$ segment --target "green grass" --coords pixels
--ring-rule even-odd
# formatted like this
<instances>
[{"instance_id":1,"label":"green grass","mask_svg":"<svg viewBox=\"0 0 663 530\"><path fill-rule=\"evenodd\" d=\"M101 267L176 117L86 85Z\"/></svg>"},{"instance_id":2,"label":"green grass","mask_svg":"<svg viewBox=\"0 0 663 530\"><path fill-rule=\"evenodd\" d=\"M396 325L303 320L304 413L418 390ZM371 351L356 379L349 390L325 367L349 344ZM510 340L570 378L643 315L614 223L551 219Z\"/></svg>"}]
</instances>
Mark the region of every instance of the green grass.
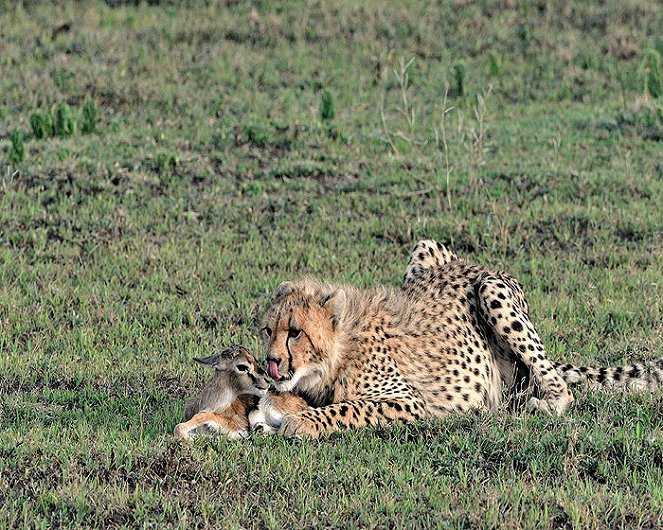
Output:
<instances>
[{"instance_id":1,"label":"green grass","mask_svg":"<svg viewBox=\"0 0 663 530\"><path fill-rule=\"evenodd\" d=\"M258 349L257 326L273 288L284 279L306 274L361 285L399 285L411 247L422 237L437 238L471 260L510 271L524 283L535 323L553 359L600 365L663 357L663 104L651 88L652 58L663 54L663 7L652 1L526 2L400 3L333 1L317 3L217 2L134 6L0 1L0 473L0 528L107 527L217 528L221 527L658 528L663 525L663 413L660 391L641 396L576 388L576 404L563 419L513 412L342 434L318 441L201 439L191 446L176 444L169 435L182 414L184 399L199 387L205 374L190 359L236 341ZM31 115L54 116L58 108L68 110L72 134L34 134ZM446 124L451 208L447 202L444 150L439 136L446 81L450 87ZM407 73L406 102L393 69L415 57ZM476 120L479 94L485 95L484 119ZM23 134L23 158L16 156L16 130Z\"/></svg>"}]
</instances>

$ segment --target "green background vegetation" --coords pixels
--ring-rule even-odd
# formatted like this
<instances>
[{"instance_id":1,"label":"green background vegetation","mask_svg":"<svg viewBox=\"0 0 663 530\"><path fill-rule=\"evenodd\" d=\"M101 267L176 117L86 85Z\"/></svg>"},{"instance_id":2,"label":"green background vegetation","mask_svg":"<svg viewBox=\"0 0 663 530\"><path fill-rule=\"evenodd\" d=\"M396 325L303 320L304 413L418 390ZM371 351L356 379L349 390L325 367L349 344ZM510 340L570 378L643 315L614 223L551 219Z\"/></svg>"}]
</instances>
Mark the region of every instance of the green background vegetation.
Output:
<instances>
[{"instance_id":1,"label":"green background vegetation","mask_svg":"<svg viewBox=\"0 0 663 530\"><path fill-rule=\"evenodd\" d=\"M357 284L398 286L412 245L428 236L451 245L461 256L512 272L526 286L534 321L553 359L599 365L663 357L663 112L661 86L663 7L656 1L604 1L356 2L335 0L322 2L192 2L184 4L0 2L0 494L0 527L221 527L658 528L663 524L663 450L661 393L630 395L577 388L575 407L562 419L516 411L343 434L319 441L203 439L184 447L168 437L181 415L184 400L206 376L189 361L235 341L258 349L257 326L272 289L283 279L306 274Z\"/></svg>"}]
</instances>

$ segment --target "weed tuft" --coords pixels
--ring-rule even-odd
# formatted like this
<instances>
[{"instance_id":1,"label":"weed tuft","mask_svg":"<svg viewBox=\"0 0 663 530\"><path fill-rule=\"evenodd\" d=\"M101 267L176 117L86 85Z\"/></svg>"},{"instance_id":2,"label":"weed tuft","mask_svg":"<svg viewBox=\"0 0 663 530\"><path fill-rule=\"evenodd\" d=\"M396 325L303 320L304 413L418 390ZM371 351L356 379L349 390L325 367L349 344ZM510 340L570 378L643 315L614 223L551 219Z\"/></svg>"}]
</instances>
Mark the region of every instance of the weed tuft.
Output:
<instances>
[{"instance_id":1,"label":"weed tuft","mask_svg":"<svg viewBox=\"0 0 663 530\"><path fill-rule=\"evenodd\" d=\"M163 174L173 170L180 165L180 159L178 153L172 153L162 152L158 153L155 159L155 169L159 174Z\"/></svg>"},{"instance_id":2,"label":"weed tuft","mask_svg":"<svg viewBox=\"0 0 663 530\"><path fill-rule=\"evenodd\" d=\"M84 134L88 134L96 132L97 128L98 113L96 104L93 99L87 99L82 109L81 124L81 132Z\"/></svg>"},{"instance_id":3,"label":"weed tuft","mask_svg":"<svg viewBox=\"0 0 663 530\"><path fill-rule=\"evenodd\" d=\"M466 78L467 68L464 62L460 62L453 65L451 71L450 97L462 97L465 93L465 84Z\"/></svg>"},{"instance_id":4,"label":"weed tuft","mask_svg":"<svg viewBox=\"0 0 663 530\"><path fill-rule=\"evenodd\" d=\"M264 147L268 144L270 135L268 128L258 124L253 123L244 125L243 130L243 135L248 143L250 143L257 147Z\"/></svg>"},{"instance_id":5,"label":"weed tuft","mask_svg":"<svg viewBox=\"0 0 663 530\"><path fill-rule=\"evenodd\" d=\"M323 123L328 123L332 121L335 116L335 107L333 97L331 93L327 90L322 92L320 104L320 112L319 110L320 118Z\"/></svg>"},{"instance_id":6,"label":"weed tuft","mask_svg":"<svg viewBox=\"0 0 663 530\"><path fill-rule=\"evenodd\" d=\"M98 109L94 100L88 98L79 112L62 101L52 108L50 112L42 111L36 111L31 114L29 120L34 138L40 140L49 138L54 136L63 137L70 137L76 135L79 129L82 134L89 134L97 132L98 124Z\"/></svg>"},{"instance_id":7,"label":"weed tuft","mask_svg":"<svg viewBox=\"0 0 663 530\"><path fill-rule=\"evenodd\" d=\"M56 106L54 114L54 135L61 137L69 137L75 135L77 131L77 123L71 108L66 103L62 102Z\"/></svg>"},{"instance_id":8,"label":"weed tuft","mask_svg":"<svg viewBox=\"0 0 663 530\"><path fill-rule=\"evenodd\" d=\"M54 125L52 116L48 113L45 113L40 111L36 111L30 115L29 120L34 137L39 140L51 137L54 133Z\"/></svg>"},{"instance_id":9,"label":"weed tuft","mask_svg":"<svg viewBox=\"0 0 663 530\"><path fill-rule=\"evenodd\" d=\"M10 138L11 146L8 157L10 162L17 164L23 162L24 158L24 133L19 129L15 129L10 133Z\"/></svg>"},{"instance_id":10,"label":"weed tuft","mask_svg":"<svg viewBox=\"0 0 663 530\"><path fill-rule=\"evenodd\" d=\"M656 99L663 96L663 77L661 71L661 55L654 49L648 49L644 55L642 67L644 72L644 93Z\"/></svg>"},{"instance_id":11,"label":"weed tuft","mask_svg":"<svg viewBox=\"0 0 663 530\"><path fill-rule=\"evenodd\" d=\"M502 60L498 54L494 52L490 52L488 60L489 62L489 73L491 77L496 78L501 77L502 73Z\"/></svg>"}]
</instances>

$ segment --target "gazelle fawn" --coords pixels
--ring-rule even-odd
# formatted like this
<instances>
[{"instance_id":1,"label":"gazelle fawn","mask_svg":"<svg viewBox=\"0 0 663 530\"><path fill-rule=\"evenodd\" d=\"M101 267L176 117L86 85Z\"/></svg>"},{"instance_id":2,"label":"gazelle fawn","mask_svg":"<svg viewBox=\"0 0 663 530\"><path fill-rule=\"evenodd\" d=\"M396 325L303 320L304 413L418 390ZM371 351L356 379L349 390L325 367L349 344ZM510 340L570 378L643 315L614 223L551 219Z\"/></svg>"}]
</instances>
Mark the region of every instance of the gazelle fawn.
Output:
<instances>
[{"instance_id":1,"label":"gazelle fawn","mask_svg":"<svg viewBox=\"0 0 663 530\"><path fill-rule=\"evenodd\" d=\"M214 368L214 373L199 395L187 402L184 414L184 422L177 425L174 430L175 437L184 440L192 440L197 434L204 433L224 434L231 439L246 438L249 433L249 412L258 406L258 400L266 394L270 384L270 379L264 370L260 367L252 354L243 346L235 346L224 349L221 353L207 357L194 359L205 367Z\"/></svg>"}]
</instances>

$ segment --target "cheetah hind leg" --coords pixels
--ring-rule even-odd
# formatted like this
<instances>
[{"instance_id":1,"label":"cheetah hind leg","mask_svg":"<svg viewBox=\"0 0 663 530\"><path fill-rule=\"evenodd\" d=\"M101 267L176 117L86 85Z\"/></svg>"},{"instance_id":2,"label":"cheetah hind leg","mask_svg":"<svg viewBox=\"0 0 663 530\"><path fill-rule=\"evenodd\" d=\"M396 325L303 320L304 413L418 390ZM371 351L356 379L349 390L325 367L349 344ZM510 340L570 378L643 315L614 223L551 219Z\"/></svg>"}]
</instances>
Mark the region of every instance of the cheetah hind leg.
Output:
<instances>
[{"instance_id":1,"label":"cheetah hind leg","mask_svg":"<svg viewBox=\"0 0 663 530\"><path fill-rule=\"evenodd\" d=\"M532 381L538 389L540 396L529 398L528 408L549 413L562 414L573 401L573 397L566 384L546 355L545 349L527 314L527 308L522 290L517 282L505 273L497 275L485 272L475 279L475 291L477 296L479 313L493 334L500 348L510 352L516 361L524 364Z\"/></svg>"},{"instance_id":2,"label":"cheetah hind leg","mask_svg":"<svg viewBox=\"0 0 663 530\"><path fill-rule=\"evenodd\" d=\"M455 254L439 242L432 240L422 240L417 243L412 252L403 280L403 287L406 288L417 281L426 269L441 267L459 258Z\"/></svg>"}]
</instances>

